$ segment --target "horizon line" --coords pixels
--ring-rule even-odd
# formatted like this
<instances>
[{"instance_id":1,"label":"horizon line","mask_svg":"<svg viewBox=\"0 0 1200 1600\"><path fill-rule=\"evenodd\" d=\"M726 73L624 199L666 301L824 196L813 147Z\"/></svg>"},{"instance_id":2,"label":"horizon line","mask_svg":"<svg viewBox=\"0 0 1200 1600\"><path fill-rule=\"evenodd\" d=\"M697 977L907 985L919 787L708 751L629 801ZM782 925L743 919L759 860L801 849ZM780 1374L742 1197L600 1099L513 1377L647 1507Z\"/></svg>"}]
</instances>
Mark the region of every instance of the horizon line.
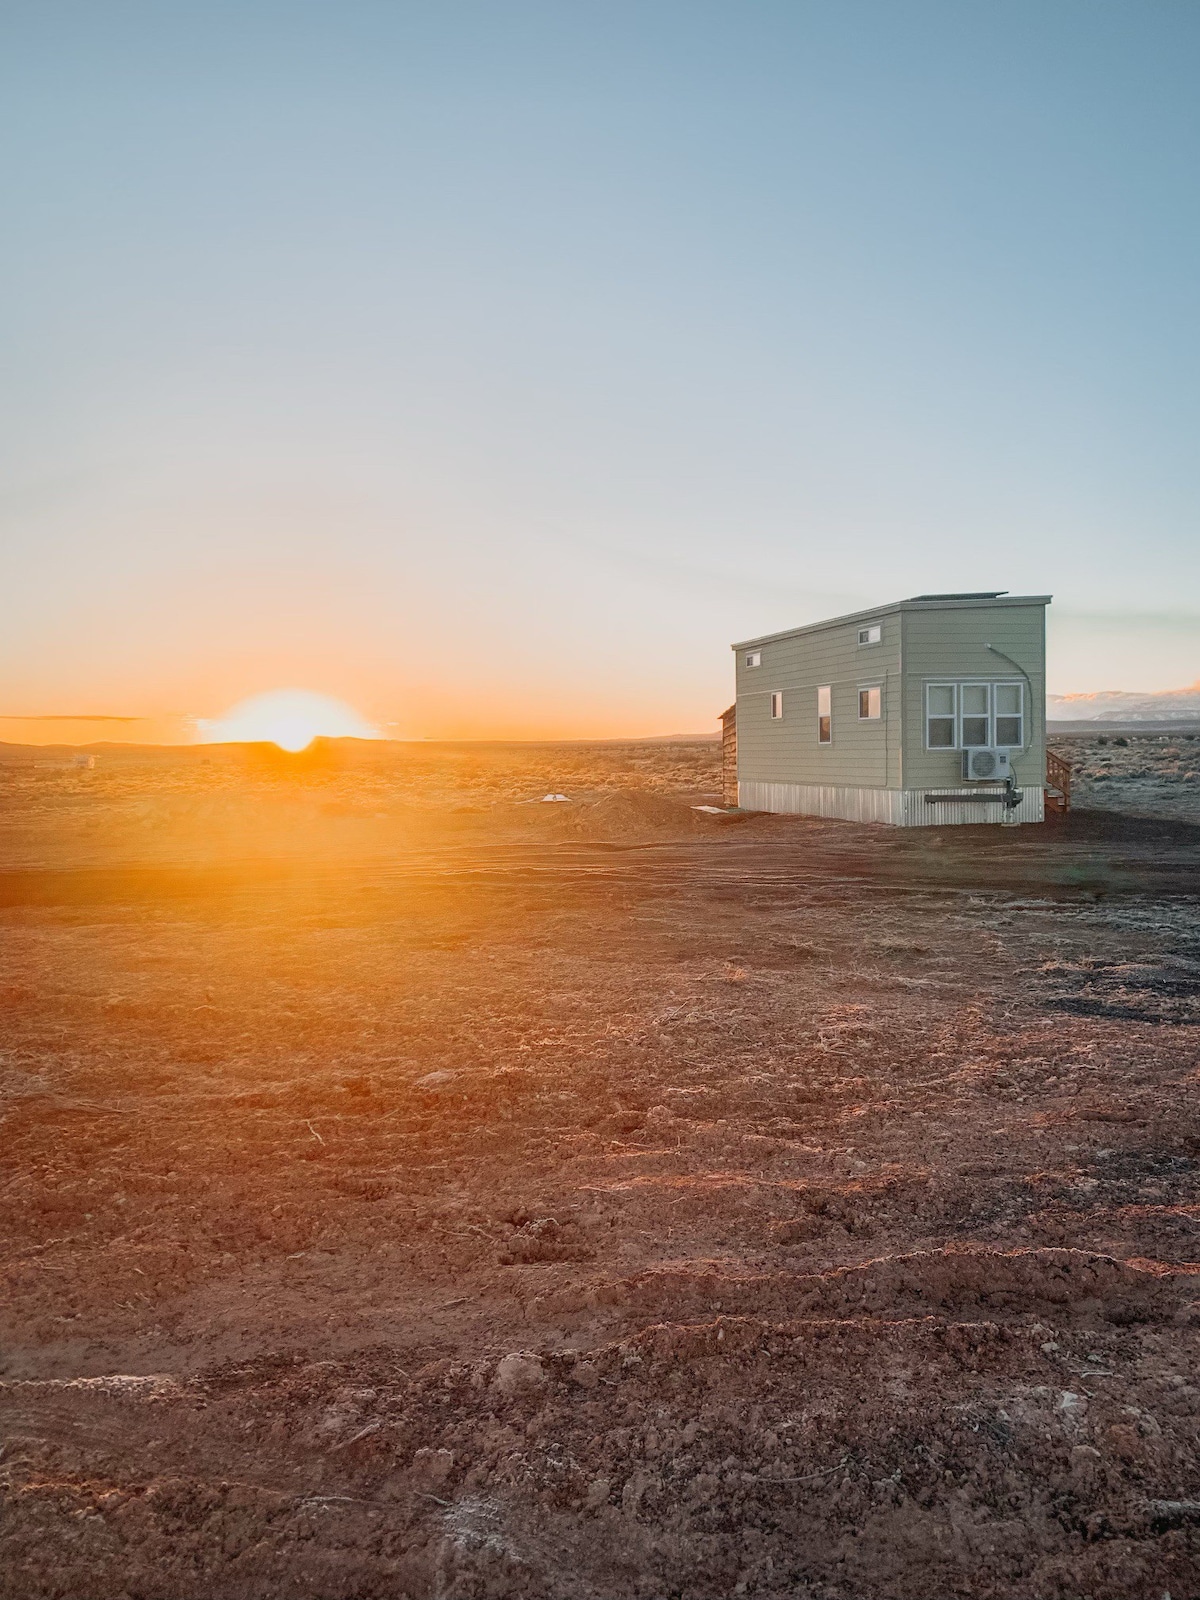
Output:
<instances>
[{"instance_id":1,"label":"horizon line","mask_svg":"<svg viewBox=\"0 0 1200 1600\"><path fill-rule=\"evenodd\" d=\"M301 751L283 753L300 755L318 744L351 744L374 747L386 744L408 745L465 744L481 745L616 744L668 742L719 742L722 736L719 729L700 732L675 732L663 734L615 735L596 737L464 737L414 736L406 738L366 738L354 735L318 735ZM83 744L64 741L58 744L29 744L18 741L0 739L0 748L38 750L59 749L86 749L101 746L122 749L158 749L207 751L240 748L282 749L271 739L213 741L155 742L96 740ZM137 718L78 719L81 720L153 720Z\"/></svg>"}]
</instances>

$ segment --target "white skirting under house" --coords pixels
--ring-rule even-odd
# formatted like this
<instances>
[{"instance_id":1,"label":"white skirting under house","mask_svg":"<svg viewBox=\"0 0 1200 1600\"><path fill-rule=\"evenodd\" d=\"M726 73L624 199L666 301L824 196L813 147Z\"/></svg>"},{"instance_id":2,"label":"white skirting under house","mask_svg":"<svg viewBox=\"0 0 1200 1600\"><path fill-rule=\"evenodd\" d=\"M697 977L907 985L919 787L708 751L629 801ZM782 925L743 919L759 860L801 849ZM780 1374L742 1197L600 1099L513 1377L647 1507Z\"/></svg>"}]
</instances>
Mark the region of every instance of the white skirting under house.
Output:
<instances>
[{"instance_id":1,"label":"white skirting under house","mask_svg":"<svg viewBox=\"0 0 1200 1600\"><path fill-rule=\"evenodd\" d=\"M797 814L905 826L923 826L1001 823L1005 815L1003 804L946 800L930 803L926 795L977 795L983 787L927 786L917 789L884 789L829 785L807 785L740 780L738 784L738 804L744 810ZM1045 790L1039 785L1022 785L1023 798L1015 813L1018 823L1044 822Z\"/></svg>"}]
</instances>

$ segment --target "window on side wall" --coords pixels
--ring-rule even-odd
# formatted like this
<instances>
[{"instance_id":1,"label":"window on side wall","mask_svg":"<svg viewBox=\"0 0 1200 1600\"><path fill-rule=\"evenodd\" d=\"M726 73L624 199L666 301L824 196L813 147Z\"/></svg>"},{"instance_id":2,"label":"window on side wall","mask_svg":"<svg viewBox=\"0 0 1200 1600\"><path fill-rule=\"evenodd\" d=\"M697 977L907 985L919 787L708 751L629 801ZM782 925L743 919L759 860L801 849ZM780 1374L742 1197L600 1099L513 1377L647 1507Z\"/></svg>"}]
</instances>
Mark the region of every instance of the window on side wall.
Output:
<instances>
[{"instance_id":1,"label":"window on side wall","mask_svg":"<svg viewBox=\"0 0 1200 1600\"><path fill-rule=\"evenodd\" d=\"M771 697L771 718L777 720L782 719L783 715L783 696L782 692L772 692Z\"/></svg>"},{"instance_id":2,"label":"window on side wall","mask_svg":"<svg viewBox=\"0 0 1200 1600\"><path fill-rule=\"evenodd\" d=\"M875 720L881 718L881 689L878 685L866 688L859 688L859 720Z\"/></svg>"},{"instance_id":3,"label":"window on side wall","mask_svg":"<svg viewBox=\"0 0 1200 1600\"><path fill-rule=\"evenodd\" d=\"M831 699L831 685L819 686L817 691L818 733L818 743L823 744L830 744L832 740Z\"/></svg>"},{"instance_id":4,"label":"window on side wall","mask_svg":"<svg viewBox=\"0 0 1200 1600\"><path fill-rule=\"evenodd\" d=\"M957 684L930 684L926 686L926 748L931 749L954 749L957 744L956 730L957 714Z\"/></svg>"},{"instance_id":5,"label":"window on side wall","mask_svg":"<svg viewBox=\"0 0 1200 1600\"><path fill-rule=\"evenodd\" d=\"M1023 684L1001 683L994 686L995 742L997 746L1019 749L1024 747Z\"/></svg>"},{"instance_id":6,"label":"window on side wall","mask_svg":"<svg viewBox=\"0 0 1200 1600\"><path fill-rule=\"evenodd\" d=\"M875 645L881 643L881 625L876 624L865 627L858 630L858 644L862 646Z\"/></svg>"},{"instance_id":7,"label":"window on side wall","mask_svg":"<svg viewBox=\"0 0 1200 1600\"><path fill-rule=\"evenodd\" d=\"M760 667L762 658L761 651L754 651L746 653L745 660L745 666L750 669Z\"/></svg>"}]
</instances>

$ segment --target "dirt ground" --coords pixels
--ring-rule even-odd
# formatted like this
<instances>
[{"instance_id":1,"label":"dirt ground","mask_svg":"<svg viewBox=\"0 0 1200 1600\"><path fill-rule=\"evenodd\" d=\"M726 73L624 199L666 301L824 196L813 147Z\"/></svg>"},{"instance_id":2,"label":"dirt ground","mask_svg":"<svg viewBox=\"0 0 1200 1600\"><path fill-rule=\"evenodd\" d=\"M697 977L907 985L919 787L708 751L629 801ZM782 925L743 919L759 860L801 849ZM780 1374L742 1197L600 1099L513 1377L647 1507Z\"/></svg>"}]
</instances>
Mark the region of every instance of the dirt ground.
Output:
<instances>
[{"instance_id":1,"label":"dirt ground","mask_svg":"<svg viewBox=\"0 0 1200 1600\"><path fill-rule=\"evenodd\" d=\"M55 751L0 750L1 1595L99 1600L770 1597L774 1600L928 1600L941 1596L1180 1600L1200 1594L1200 823L1195 742L1168 758L1082 740L1066 742L1087 806L1043 827L894 830L773 816L718 822L690 809L720 787L716 743L519 747L333 746L293 758L254 749L101 752L94 771ZM1167 794L1123 807L1124 761Z\"/></svg>"}]
</instances>

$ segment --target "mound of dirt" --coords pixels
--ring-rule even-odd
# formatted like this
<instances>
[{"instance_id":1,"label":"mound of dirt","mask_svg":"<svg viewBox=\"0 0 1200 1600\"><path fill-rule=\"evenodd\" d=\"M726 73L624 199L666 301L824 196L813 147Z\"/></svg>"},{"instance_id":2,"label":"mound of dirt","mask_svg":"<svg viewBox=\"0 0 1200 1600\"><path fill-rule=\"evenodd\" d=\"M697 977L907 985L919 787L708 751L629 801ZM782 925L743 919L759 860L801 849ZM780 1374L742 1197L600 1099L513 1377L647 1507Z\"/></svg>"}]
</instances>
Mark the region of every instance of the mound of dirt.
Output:
<instances>
[{"instance_id":1,"label":"mound of dirt","mask_svg":"<svg viewBox=\"0 0 1200 1600\"><path fill-rule=\"evenodd\" d=\"M529 830L540 835L599 843L624 843L690 836L700 825L688 801L651 793L615 791L580 798L572 797L567 803L551 802L537 803L520 808L520 819Z\"/></svg>"}]
</instances>

